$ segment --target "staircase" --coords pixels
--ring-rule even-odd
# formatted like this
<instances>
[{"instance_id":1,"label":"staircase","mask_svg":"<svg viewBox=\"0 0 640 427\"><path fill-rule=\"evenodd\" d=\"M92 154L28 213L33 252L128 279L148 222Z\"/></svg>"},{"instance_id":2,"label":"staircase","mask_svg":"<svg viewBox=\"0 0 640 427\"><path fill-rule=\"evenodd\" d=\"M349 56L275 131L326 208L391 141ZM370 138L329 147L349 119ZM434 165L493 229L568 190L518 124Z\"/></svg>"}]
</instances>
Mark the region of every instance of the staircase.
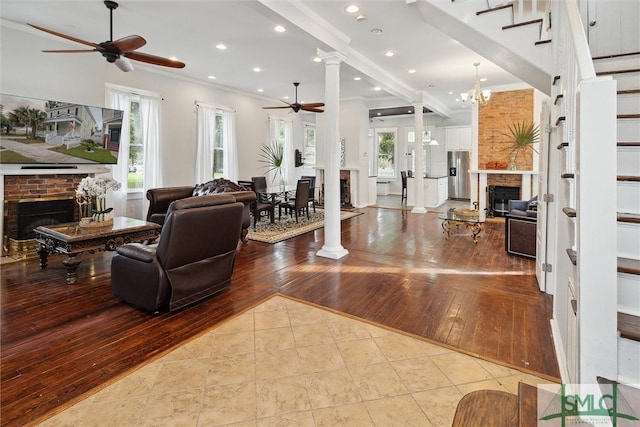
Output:
<instances>
[{"instance_id":1,"label":"staircase","mask_svg":"<svg viewBox=\"0 0 640 427\"><path fill-rule=\"evenodd\" d=\"M640 384L640 305L640 51L623 54L597 57L593 58L597 76L610 76L617 81L617 243L618 341L618 382Z\"/></svg>"}]
</instances>

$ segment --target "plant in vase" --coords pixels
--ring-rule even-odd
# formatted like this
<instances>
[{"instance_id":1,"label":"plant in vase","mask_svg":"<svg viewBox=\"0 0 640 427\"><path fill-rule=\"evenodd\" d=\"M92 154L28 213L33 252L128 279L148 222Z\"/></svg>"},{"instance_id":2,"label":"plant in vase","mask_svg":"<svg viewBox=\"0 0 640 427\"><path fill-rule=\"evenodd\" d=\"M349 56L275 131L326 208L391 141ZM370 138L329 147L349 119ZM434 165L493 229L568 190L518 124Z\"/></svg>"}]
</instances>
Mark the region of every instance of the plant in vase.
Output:
<instances>
[{"instance_id":1,"label":"plant in vase","mask_svg":"<svg viewBox=\"0 0 640 427\"><path fill-rule=\"evenodd\" d=\"M540 141L540 130L537 124L523 120L524 121L515 121L508 126L509 133L501 133L505 136L509 138L509 144L507 148L509 151L509 169L513 170L517 170L517 158L519 154L530 149L531 150L537 153L537 150L532 146Z\"/></svg>"},{"instance_id":2,"label":"plant in vase","mask_svg":"<svg viewBox=\"0 0 640 427\"><path fill-rule=\"evenodd\" d=\"M260 158L259 162L264 163L264 167L267 169L266 174L273 172L272 179L272 183L278 177L283 184L282 168L284 165L284 148L276 141L272 141L272 144L263 144L261 148Z\"/></svg>"},{"instance_id":3,"label":"plant in vase","mask_svg":"<svg viewBox=\"0 0 640 427\"><path fill-rule=\"evenodd\" d=\"M81 180L76 191L76 201L78 204L80 212L81 223L94 222L102 222L106 220L106 215L111 212L114 208L106 208L106 199L107 191L111 189L116 190L120 188L121 184L110 177L100 176L96 178L88 176Z\"/></svg>"}]
</instances>

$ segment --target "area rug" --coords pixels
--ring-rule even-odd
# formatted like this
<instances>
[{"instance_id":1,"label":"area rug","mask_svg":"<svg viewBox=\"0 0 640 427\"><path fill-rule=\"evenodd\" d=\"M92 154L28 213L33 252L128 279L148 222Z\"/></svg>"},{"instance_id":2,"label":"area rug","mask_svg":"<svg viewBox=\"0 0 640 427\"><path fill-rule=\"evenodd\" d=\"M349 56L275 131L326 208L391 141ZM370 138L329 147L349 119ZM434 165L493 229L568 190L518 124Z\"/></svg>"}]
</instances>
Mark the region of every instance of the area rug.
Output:
<instances>
[{"instance_id":1,"label":"area rug","mask_svg":"<svg viewBox=\"0 0 640 427\"><path fill-rule=\"evenodd\" d=\"M299 217L299 221L297 224L295 218L284 214L279 221L276 216L275 222L272 225L267 218L263 219L257 223L256 230L250 227L247 239L268 243L277 243L302 234L324 227L324 210L316 208L316 212L310 211L310 216L308 220L306 214ZM362 214L362 212L354 211L340 211L340 217L341 221Z\"/></svg>"},{"instance_id":2,"label":"area rug","mask_svg":"<svg viewBox=\"0 0 640 427\"><path fill-rule=\"evenodd\" d=\"M458 400L467 393L480 389L493 389L516 393L520 380L535 386L549 381L467 355L421 339L300 301L276 295L124 376L42 423L46 426L82 425L87 426L349 426L451 426Z\"/></svg>"}]
</instances>

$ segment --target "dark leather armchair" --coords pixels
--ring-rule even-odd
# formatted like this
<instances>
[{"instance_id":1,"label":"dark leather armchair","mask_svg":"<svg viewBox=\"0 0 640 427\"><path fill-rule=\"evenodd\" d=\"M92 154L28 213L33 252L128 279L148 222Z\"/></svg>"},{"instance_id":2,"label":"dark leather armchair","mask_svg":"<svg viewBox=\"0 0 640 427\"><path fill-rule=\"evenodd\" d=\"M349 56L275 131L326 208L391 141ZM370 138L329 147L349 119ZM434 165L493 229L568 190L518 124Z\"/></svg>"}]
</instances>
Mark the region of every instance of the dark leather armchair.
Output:
<instances>
[{"instance_id":1,"label":"dark leather armchair","mask_svg":"<svg viewBox=\"0 0 640 427\"><path fill-rule=\"evenodd\" d=\"M242 202L245 207L242 214L242 226L241 240L245 242L248 228L250 225L250 206L255 200L255 193L249 188L241 186L229 180L222 178L218 178L195 186L169 187L157 188L148 190L146 196L149 201L149 206L147 214L147 221L154 222L163 226L167 214L167 210L170 204L174 201L194 196L199 196L211 194L220 194L220 193L233 195L238 202Z\"/></svg>"},{"instance_id":2,"label":"dark leather armchair","mask_svg":"<svg viewBox=\"0 0 640 427\"><path fill-rule=\"evenodd\" d=\"M290 199L279 204L279 219L280 219L283 207L286 210L295 214L296 222L297 224L299 214L306 210L307 219L309 219L309 186L310 184L308 180L298 180L296 188L296 194L294 199Z\"/></svg>"},{"instance_id":3,"label":"dark leather armchair","mask_svg":"<svg viewBox=\"0 0 640 427\"><path fill-rule=\"evenodd\" d=\"M175 310L221 291L229 287L234 266L235 255L242 224L243 203L237 202L234 196L221 194L185 198L172 202L169 207L160 238L156 245L145 245L137 243L126 244L117 248L117 254L112 258L111 270L112 292L120 299L141 309L151 312L168 309Z\"/></svg>"}]
</instances>

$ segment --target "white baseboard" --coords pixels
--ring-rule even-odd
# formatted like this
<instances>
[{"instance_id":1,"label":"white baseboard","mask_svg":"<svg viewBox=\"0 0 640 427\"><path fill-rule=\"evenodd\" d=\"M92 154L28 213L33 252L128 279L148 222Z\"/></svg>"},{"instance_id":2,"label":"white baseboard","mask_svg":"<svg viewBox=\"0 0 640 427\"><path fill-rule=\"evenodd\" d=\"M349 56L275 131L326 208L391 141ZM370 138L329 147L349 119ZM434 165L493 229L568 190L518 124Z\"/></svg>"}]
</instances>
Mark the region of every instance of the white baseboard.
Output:
<instances>
[{"instance_id":1,"label":"white baseboard","mask_svg":"<svg viewBox=\"0 0 640 427\"><path fill-rule=\"evenodd\" d=\"M556 356L561 377L561 381L566 384L570 383L570 376L568 371L566 355L564 351L564 347L562 342L560 340L561 335L556 321L553 317L550 321Z\"/></svg>"}]
</instances>

